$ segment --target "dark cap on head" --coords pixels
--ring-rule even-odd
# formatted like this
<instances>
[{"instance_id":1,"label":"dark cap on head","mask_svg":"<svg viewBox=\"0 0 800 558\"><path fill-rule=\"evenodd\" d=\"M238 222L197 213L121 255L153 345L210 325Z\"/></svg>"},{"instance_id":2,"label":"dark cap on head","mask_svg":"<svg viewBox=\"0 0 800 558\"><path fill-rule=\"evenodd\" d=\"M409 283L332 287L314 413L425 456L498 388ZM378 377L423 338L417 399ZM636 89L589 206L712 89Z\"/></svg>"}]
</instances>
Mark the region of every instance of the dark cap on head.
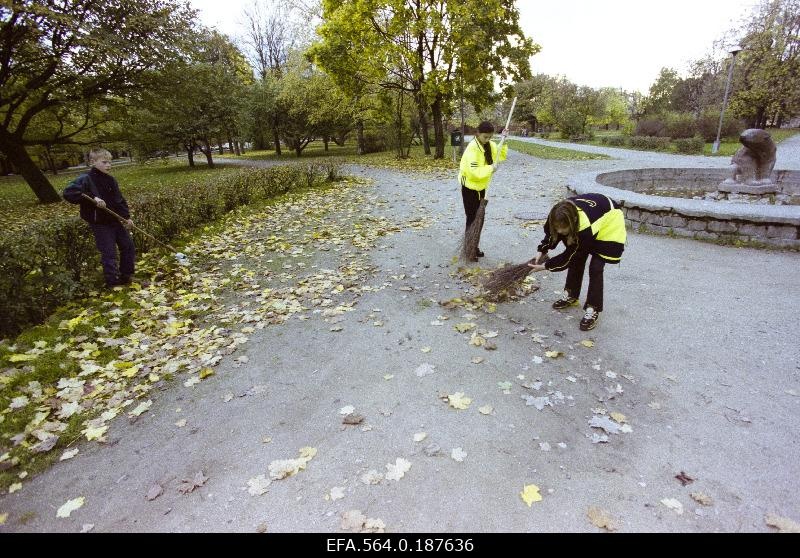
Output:
<instances>
[{"instance_id":1,"label":"dark cap on head","mask_svg":"<svg viewBox=\"0 0 800 558\"><path fill-rule=\"evenodd\" d=\"M492 123L488 121L483 121L479 124L478 128L478 132L481 133L494 133L495 129Z\"/></svg>"}]
</instances>

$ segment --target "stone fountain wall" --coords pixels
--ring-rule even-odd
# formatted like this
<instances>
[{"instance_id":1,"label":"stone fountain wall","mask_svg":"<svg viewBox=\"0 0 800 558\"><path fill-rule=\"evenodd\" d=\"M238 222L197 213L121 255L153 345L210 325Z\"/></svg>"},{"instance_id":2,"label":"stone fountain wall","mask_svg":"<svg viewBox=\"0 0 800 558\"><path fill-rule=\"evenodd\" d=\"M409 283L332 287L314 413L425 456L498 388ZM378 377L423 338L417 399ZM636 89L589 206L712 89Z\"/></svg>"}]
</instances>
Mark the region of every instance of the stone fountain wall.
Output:
<instances>
[{"instance_id":1,"label":"stone fountain wall","mask_svg":"<svg viewBox=\"0 0 800 558\"><path fill-rule=\"evenodd\" d=\"M568 188L577 194L592 192L605 194L621 205L630 229L708 240L732 242L737 241L759 243L777 247L800 249L800 171L775 171L772 175L775 193L748 194L736 192L734 198L723 202L706 198L719 191L719 184L731 175L729 169L663 168L650 168L617 171L599 174L587 173L571 177ZM735 196L758 195L758 199L744 200ZM771 201L784 203L774 205Z\"/></svg>"}]
</instances>

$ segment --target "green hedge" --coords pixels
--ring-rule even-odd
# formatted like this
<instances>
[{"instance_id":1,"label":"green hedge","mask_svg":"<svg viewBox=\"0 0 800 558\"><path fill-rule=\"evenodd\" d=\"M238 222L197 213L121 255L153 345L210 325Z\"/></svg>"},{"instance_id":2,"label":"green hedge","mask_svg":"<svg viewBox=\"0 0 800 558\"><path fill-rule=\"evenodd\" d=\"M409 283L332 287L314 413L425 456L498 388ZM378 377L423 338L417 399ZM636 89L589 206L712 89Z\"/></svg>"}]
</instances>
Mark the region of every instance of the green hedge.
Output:
<instances>
[{"instance_id":1,"label":"green hedge","mask_svg":"<svg viewBox=\"0 0 800 558\"><path fill-rule=\"evenodd\" d=\"M694 137L688 138L675 139L674 142L677 152L683 154L703 154L705 143L704 139L701 137Z\"/></svg>"},{"instance_id":2,"label":"green hedge","mask_svg":"<svg viewBox=\"0 0 800 558\"><path fill-rule=\"evenodd\" d=\"M670 138L666 137L640 136L634 136L630 138L630 145L635 148L650 150L668 150L670 146Z\"/></svg>"},{"instance_id":3,"label":"green hedge","mask_svg":"<svg viewBox=\"0 0 800 558\"><path fill-rule=\"evenodd\" d=\"M75 216L54 218L44 221L35 221L21 230L0 233L0 317L0 338L15 335L28 326L42 322L57 308L88 288L95 279L99 258L90 229L78 216L77 206ZM264 169L245 169L232 175L178 186L168 186L161 190L144 192L128 199L131 212L137 225L165 243L195 226L215 220L234 208L256 201L271 198L295 189L312 186L338 178L339 167L331 163L305 165L278 166ZM156 242L134 230L134 238L138 254L156 248Z\"/></svg>"}]
</instances>

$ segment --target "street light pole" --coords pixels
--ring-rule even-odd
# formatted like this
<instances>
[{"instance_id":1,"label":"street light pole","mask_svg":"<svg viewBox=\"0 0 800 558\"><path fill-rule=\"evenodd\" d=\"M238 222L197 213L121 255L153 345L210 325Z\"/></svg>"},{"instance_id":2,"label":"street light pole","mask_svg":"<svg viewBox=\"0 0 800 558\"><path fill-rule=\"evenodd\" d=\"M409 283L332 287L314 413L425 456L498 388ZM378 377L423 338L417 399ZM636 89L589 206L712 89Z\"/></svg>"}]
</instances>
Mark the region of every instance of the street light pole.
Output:
<instances>
[{"instance_id":1,"label":"street light pole","mask_svg":"<svg viewBox=\"0 0 800 558\"><path fill-rule=\"evenodd\" d=\"M735 63L736 55L743 49L737 45L729 51L732 56L724 96L717 132L716 139L712 147L712 154L716 154L719 150L722 125L730 88Z\"/></svg>"}]
</instances>

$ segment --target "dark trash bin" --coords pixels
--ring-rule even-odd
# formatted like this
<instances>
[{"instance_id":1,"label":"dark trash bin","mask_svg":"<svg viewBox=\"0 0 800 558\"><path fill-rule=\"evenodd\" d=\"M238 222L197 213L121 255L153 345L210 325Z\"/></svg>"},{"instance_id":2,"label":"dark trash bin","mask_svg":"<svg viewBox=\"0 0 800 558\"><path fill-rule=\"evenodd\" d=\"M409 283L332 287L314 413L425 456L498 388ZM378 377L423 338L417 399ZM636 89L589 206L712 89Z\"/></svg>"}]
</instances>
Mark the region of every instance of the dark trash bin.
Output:
<instances>
[{"instance_id":1,"label":"dark trash bin","mask_svg":"<svg viewBox=\"0 0 800 558\"><path fill-rule=\"evenodd\" d=\"M451 132L451 146L461 146L463 142L463 138L462 134L460 130L455 131Z\"/></svg>"}]
</instances>

